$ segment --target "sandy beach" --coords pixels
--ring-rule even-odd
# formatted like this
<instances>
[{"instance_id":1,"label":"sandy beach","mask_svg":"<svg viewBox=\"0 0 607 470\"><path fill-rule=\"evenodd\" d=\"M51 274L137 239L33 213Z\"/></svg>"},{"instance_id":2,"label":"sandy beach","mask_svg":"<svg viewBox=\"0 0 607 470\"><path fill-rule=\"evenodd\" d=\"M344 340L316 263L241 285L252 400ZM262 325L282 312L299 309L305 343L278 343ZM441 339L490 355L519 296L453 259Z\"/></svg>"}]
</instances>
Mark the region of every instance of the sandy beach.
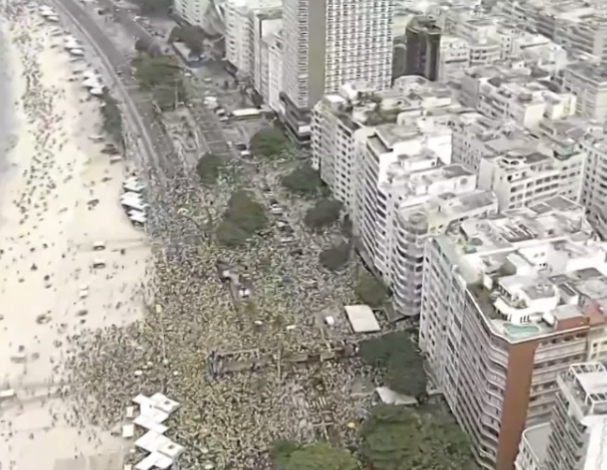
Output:
<instances>
[{"instance_id":1,"label":"sandy beach","mask_svg":"<svg viewBox=\"0 0 607 470\"><path fill-rule=\"evenodd\" d=\"M70 337L88 329L128 323L142 316L142 285L150 250L143 232L133 227L119 204L121 185L129 171L123 163L110 163L108 155L102 153L104 143L90 138L102 133L98 101L82 85L82 75L89 59L74 62L63 47L64 37L51 35L52 25L45 23L37 13L36 4L19 9L17 21L1 18L4 35L10 42L8 62L11 78L12 101L16 104L16 143L7 156L7 167L0 184L0 390L14 389L16 397L0 401L0 461L3 469L26 470L105 468L119 468L126 441L95 429L79 427L70 407L61 394L69 393L69 378L60 376L61 365L70 348ZM106 262L105 268L93 268L93 261L100 258ZM103 242L106 250L94 251L95 242Z\"/></svg>"}]
</instances>

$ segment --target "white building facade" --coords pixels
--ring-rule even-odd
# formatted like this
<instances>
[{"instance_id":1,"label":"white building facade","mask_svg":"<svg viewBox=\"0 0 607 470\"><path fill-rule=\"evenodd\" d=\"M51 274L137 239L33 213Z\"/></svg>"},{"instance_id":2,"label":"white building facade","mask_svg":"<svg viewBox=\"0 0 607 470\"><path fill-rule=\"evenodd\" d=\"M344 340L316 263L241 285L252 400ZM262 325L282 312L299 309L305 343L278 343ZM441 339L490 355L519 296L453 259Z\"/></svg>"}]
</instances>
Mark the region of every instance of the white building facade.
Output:
<instances>
[{"instance_id":1,"label":"white building facade","mask_svg":"<svg viewBox=\"0 0 607 470\"><path fill-rule=\"evenodd\" d=\"M266 12L272 12L281 7L281 0L226 0L225 7L225 19L226 31L225 35L226 49L226 58L238 71L241 76L253 79L256 65L256 56L255 47L260 44L255 38L262 35L263 19L257 15Z\"/></svg>"},{"instance_id":2,"label":"white building facade","mask_svg":"<svg viewBox=\"0 0 607 470\"><path fill-rule=\"evenodd\" d=\"M561 119L574 115L576 111L577 99L573 93L563 92L557 93L531 76L531 70L525 67L515 69L493 66L487 67L476 67L465 72L461 78L461 100L465 105L476 109L484 115L494 119L511 120L526 128L535 128L542 119Z\"/></svg>"},{"instance_id":3,"label":"white building facade","mask_svg":"<svg viewBox=\"0 0 607 470\"><path fill-rule=\"evenodd\" d=\"M537 203L544 199L562 195L574 201L579 202L581 197L583 180L583 174L586 157L586 153L574 149L568 154L551 154L543 153L534 148L518 149L516 147L501 154L483 158L480 163L479 170L479 188L490 190L496 193L500 210L514 209Z\"/></svg>"},{"instance_id":4,"label":"white building facade","mask_svg":"<svg viewBox=\"0 0 607 470\"><path fill-rule=\"evenodd\" d=\"M426 244L420 323L420 348L425 353L433 378L460 424L470 437L476 458L482 469L513 469L520 447L524 427L548 421L555 401L558 374L573 364L585 360L590 345L589 338L593 329L604 330L606 319L602 311L592 306L607 301L606 252L584 217L584 208L559 196L532 206L481 219L464 220L456 229L434 238Z\"/></svg>"},{"instance_id":5,"label":"white building facade","mask_svg":"<svg viewBox=\"0 0 607 470\"><path fill-rule=\"evenodd\" d=\"M282 90L283 66L283 51L282 32L280 31L264 38L268 51L268 87L267 96L263 96L264 100L271 109L277 112L281 112L280 98L280 94Z\"/></svg>"},{"instance_id":6,"label":"white building facade","mask_svg":"<svg viewBox=\"0 0 607 470\"><path fill-rule=\"evenodd\" d=\"M382 0L359 0L355 3L348 0L283 0L284 20L283 40L285 45L283 90L293 105L299 108L311 108L327 93L336 92L342 84L353 82L364 82L378 90L389 88L391 79L393 2Z\"/></svg>"},{"instance_id":7,"label":"white building facade","mask_svg":"<svg viewBox=\"0 0 607 470\"><path fill-rule=\"evenodd\" d=\"M269 94L269 72L270 50L271 46L276 34L282 30L282 12L281 8L268 9L261 12L255 12L251 14L251 18L253 25L252 31L253 45L253 60L252 64L253 68L252 75L254 88L267 102Z\"/></svg>"},{"instance_id":8,"label":"white building facade","mask_svg":"<svg viewBox=\"0 0 607 470\"><path fill-rule=\"evenodd\" d=\"M518 454L515 463L515 470L544 470L544 464L548 442L550 434L550 423L548 422L531 426L525 429L522 435Z\"/></svg>"},{"instance_id":9,"label":"white building facade","mask_svg":"<svg viewBox=\"0 0 607 470\"><path fill-rule=\"evenodd\" d=\"M577 62L566 67L563 72L563 87L575 95L577 99L576 106L576 114L596 121L603 124L607 123L607 66L604 64L597 65L589 62Z\"/></svg>"},{"instance_id":10,"label":"white building facade","mask_svg":"<svg viewBox=\"0 0 607 470\"><path fill-rule=\"evenodd\" d=\"M601 362L590 362L573 365L558 377L558 389L556 406L554 408L551 423L551 432L544 464L545 470L607 470L607 461L604 457L607 438L607 370Z\"/></svg>"}]
</instances>

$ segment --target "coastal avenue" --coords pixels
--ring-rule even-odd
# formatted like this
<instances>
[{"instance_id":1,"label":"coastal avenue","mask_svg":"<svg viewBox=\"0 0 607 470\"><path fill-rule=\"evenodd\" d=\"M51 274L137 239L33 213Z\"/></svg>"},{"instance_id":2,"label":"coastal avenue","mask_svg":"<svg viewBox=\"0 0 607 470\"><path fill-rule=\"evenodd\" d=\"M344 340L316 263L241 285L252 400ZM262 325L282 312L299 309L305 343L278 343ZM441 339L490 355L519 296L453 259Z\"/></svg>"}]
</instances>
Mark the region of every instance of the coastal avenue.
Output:
<instances>
[{"instance_id":1,"label":"coastal avenue","mask_svg":"<svg viewBox=\"0 0 607 470\"><path fill-rule=\"evenodd\" d=\"M138 142L145 156L152 159L157 164L159 160L154 144L150 137L149 131L154 127L151 120L144 114L140 112L124 85L118 73L128 72L128 59L121 54L102 30L77 3L71 0L50 0L61 9L78 28L82 34L96 51L114 82L124 103L127 116Z\"/></svg>"},{"instance_id":2,"label":"coastal avenue","mask_svg":"<svg viewBox=\"0 0 607 470\"><path fill-rule=\"evenodd\" d=\"M144 153L154 160L157 167L159 163L157 148L150 138L150 132L154 127L154 121L138 108L124 86L121 77L115 72L120 71L124 77L130 76L130 69L128 65L128 59L116 48L107 35L82 7L72 0L51 0L63 10L91 44L104 62L117 86L126 107L127 117L142 141ZM195 100L193 100L191 109L200 131L199 136L204 143L207 150L216 155L227 157L233 156L223 131L215 115ZM133 19L128 11L114 5L110 0L104 0L104 4L111 9L118 20L133 37L144 38L150 41L155 41L154 37L144 28Z\"/></svg>"}]
</instances>

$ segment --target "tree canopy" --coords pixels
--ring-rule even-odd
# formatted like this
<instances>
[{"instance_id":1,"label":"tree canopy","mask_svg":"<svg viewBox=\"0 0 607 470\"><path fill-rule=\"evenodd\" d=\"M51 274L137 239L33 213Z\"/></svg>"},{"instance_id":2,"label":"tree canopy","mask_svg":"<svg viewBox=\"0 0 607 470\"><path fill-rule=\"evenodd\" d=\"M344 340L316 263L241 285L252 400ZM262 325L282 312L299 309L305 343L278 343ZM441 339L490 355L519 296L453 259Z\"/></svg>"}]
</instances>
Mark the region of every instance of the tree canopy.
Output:
<instances>
[{"instance_id":1,"label":"tree canopy","mask_svg":"<svg viewBox=\"0 0 607 470\"><path fill-rule=\"evenodd\" d=\"M260 156L266 158L275 158L279 157L288 145L287 139L282 130L275 127L270 129L265 129L258 132L251 138L250 144L251 152L256 156Z\"/></svg>"},{"instance_id":2,"label":"tree canopy","mask_svg":"<svg viewBox=\"0 0 607 470\"><path fill-rule=\"evenodd\" d=\"M423 407L413 408L402 406L380 404L374 407L371 414L362 427L360 453L365 463L370 465L375 470L425 470L430 469L453 470L477 470L478 468L472 456L468 440L452 418L445 413L427 409Z\"/></svg>"},{"instance_id":3,"label":"tree canopy","mask_svg":"<svg viewBox=\"0 0 607 470\"><path fill-rule=\"evenodd\" d=\"M160 56L162 53L160 46L155 42L148 39L144 37L141 37L136 40L134 47L137 52L144 53L154 57Z\"/></svg>"},{"instance_id":4,"label":"tree canopy","mask_svg":"<svg viewBox=\"0 0 607 470\"><path fill-rule=\"evenodd\" d=\"M101 111L103 122L103 128L104 130L115 144L123 148L124 146L123 127L122 116L117 101L105 90L101 98L103 102L103 106L101 107Z\"/></svg>"},{"instance_id":5,"label":"tree canopy","mask_svg":"<svg viewBox=\"0 0 607 470\"><path fill-rule=\"evenodd\" d=\"M187 25L179 26L174 27L169 36L169 42L182 42L189 49L192 54L197 55L202 54L203 50L204 41L206 37L206 34L203 29L197 26Z\"/></svg>"},{"instance_id":6,"label":"tree canopy","mask_svg":"<svg viewBox=\"0 0 607 470\"><path fill-rule=\"evenodd\" d=\"M321 183L318 173L313 169L309 163L304 163L287 175L283 177L282 184L286 189L293 193L306 197L312 197L318 194Z\"/></svg>"},{"instance_id":7,"label":"tree canopy","mask_svg":"<svg viewBox=\"0 0 607 470\"><path fill-rule=\"evenodd\" d=\"M355 290L357 297L366 304L374 308L379 308L387 298L388 290L382 280L365 271L359 278Z\"/></svg>"},{"instance_id":8,"label":"tree canopy","mask_svg":"<svg viewBox=\"0 0 607 470\"><path fill-rule=\"evenodd\" d=\"M277 470L358 470L359 464L352 454L343 448L335 447L328 443L324 442L318 442L307 444L301 444L290 441L283 441L275 445L272 454L273 461Z\"/></svg>"},{"instance_id":9,"label":"tree canopy","mask_svg":"<svg viewBox=\"0 0 607 470\"><path fill-rule=\"evenodd\" d=\"M178 61L175 57L166 55L154 56L143 56L133 59L132 64L134 71L134 75L141 89L151 93L154 101L161 111L171 110L181 103L185 102L186 97L181 72Z\"/></svg>"},{"instance_id":10,"label":"tree canopy","mask_svg":"<svg viewBox=\"0 0 607 470\"><path fill-rule=\"evenodd\" d=\"M350 245L346 243L341 243L341 244L334 246L322 251L319 255L319 261L322 266L331 271L336 271L345 266L349 260L350 250Z\"/></svg>"},{"instance_id":11,"label":"tree canopy","mask_svg":"<svg viewBox=\"0 0 607 470\"><path fill-rule=\"evenodd\" d=\"M172 5L172 0L136 0L135 2L139 8L140 14L149 16L156 15L167 14L169 10Z\"/></svg>"},{"instance_id":12,"label":"tree canopy","mask_svg":"<svg viewBox=\"0 0 607 470\"><path fill-rule=\"evenodd\" d=\"M427 381L422 357L417 347L413 342L407 332L399 331L374 338L367 339L361 343L359 352L362 358L370 365L378 368L383 372L385 384L396 392L414 397L422 403L426 398Z\"/></svg>"},{"instance_id":13,"label":"tree canopy","mask_svg":"<svg viewBox=\"0 0 607 470\"><path fill-rule=\"evenodd\" d=\"M320 200L311 208L307 211L304 220L307 227L318 230L325 228L333 224L339 219L342 203L333 199L325 198Z\"/></svg>"},{"instance_id":14,"label":"tree canopy","mask_svg":"<svg viewBox=\"0 0 607 470\"><path fill-rule=\"evenodd\" d=\"M216 231L216 237L218 242L227 246L236 246L244 244L249 238L265 228L268 222L267 216L263 207L255 200L254 196L250 191L242 190L238 190L232 194L223 218Z\"/></svg>"},{"instance_id":15,"label":"tree canopy","mask_svg":"<svg viewBox=\"0 0 607 470\"><path fill-rule=\"evenodd\" d=\"M212 154L204 154L199 160L196 166L196 171L201 180L204 185L211 185L215 183L223 170L223 162L221 158Z\"/></svg>"},{"instance_id":16,"label":"tree canopy","mask_svg":"<svg viewBox=\"0 0 607 470\"><path fill-rule=\"evenodd\" d=\"M219 224L216 229L215 235L218 242L227 247L235 247L244 245L249 238L249 234L243 230L231 220L224 219Z\"/></svg>"}]
</instances>

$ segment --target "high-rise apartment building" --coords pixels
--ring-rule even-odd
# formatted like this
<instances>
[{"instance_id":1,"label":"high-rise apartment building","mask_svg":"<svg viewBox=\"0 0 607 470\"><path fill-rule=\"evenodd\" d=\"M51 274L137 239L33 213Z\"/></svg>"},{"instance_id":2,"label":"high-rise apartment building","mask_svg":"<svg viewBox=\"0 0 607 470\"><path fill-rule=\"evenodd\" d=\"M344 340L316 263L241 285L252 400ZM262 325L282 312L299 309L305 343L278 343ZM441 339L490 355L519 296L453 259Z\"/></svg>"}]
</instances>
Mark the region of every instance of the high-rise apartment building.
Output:
<instances>
[{"instance_id":1,"label":"high-rise apartment building","mask_svg":"<svg viewBox=\"0 0 607 470\"><path fill-rule=\"evenodd\" d=\"M406 74L406 60L407 56L406 41L406 36L403 35L395 38L394 41L393 53L392 72L392 83L396 79Z\"/></svg>"},{"instance_id":2,"label":"high-rise apartment building","mask_svg":"<svg viewBox=\"0 0 607 470\"><path fill-rule=\"evenodd\" d=\"M263 96L268 106L277 113L280 109L280 95L282 88L283 64L283 53L282 30L264 39L267 43L268 51L268 92L267 96Z\"/></svg>"},{"instance_id":3,"label":"high-rise apartment building","mask_svg":"<svg viewBox=\"0 0 607 470\"><path fill-rule=\"evenodd\" d=\"M282 11L280 7L275 8L265 8L251 13L251 18L253 25L253 69L251 73L255 89L268 103L269 89L269 72L270 50L276 34L282 30Z\"/></svg>"},{"instance_id":4,"label":"high-rise apartment building","mask_svg":"<svg viewBox=\"0 0 607 470\"><path fill-rule=\"evenodd\" d=\"M563 88L573 93L577 98L576 113L580 116L595 120L603 124L607 123L607 65L603 64L596 64L588 62L578 62L565 67L563 74Z\"/></svg>"},{"instance_id":5,"label":"high-rise apartment building","mask_svg":"<svg viewBox=\"0 0 607 470\"><path fill-rule=\"evenodd\" d=\"M454 117L453 128L452 160L466 165L476 171L481 172L481 162L486 159L480 180L483 186L492 187L495 192L506 191L500 197L502 209L514 208L529 204L542 198L554 195L553 191L576 201L580 198L580 180L583 176L587 152L579 146L579 141L574 137L549 134L542 134L537 130L532 132L510 121L489 118L479 113L469 112ZM502 165L494 158L513 156L512 165L506 164Z\"/></svg>"},{"instance_id":6,"label":"high-rise apartment building","mask_svg":"<svg viewBox=\"0 0 607 470\"><path fill-rule=\"evenodd\" d=\"M433 19L423 17L414 17L407 27L405 38L405 74L422 76L431 81L436 81L439 76L439 58L441 38L441 30Z\"/></svg>"},{"instance_id":7,"label":"high-rise apartment building","mask_svg":"<svg viewBox=\"0 0 607 470\"><path fill-rule=\"evenodd\" d=\"M504 148L501 152L482 158L479 168L479 188L494 191L499 202L500 210L514 209L533 204L554 196L561 195L579 203L582 192L583 174L587 154L575 148L568 148L567 152L558 153L541 147L541 140L526 147L517 147L514 138L511 147Z\"/></svg>"},{"instance_id":8,"label":"high-rise apartment building","mask_svg":"<svg viewBox=\"0 0 607 470\"><path fill-rule=\"evenodd\" d=\"M580 201L586 209L589 221L602 239L607 241L607 135L603 127L600 123L577 117L573 117L568 119L555 121L545 120L540 123L538 130L543 136L547 136L554 141L561 141L574 144L580 151L586 154L581 195Z\"/></svg>"},{"instance_id":9,"label":"high-rise apartment building","mask_svg":"<svg viewBox=\"0 0 607 470\"><path fill-rule=\"evenodd\" d=\"M596 343L605 341L606 317L601 307L607 301L606 252L585 218L583 207L559 196L531 206L481 219L466 220L446 234L435 237L426 244L420 322L420 347L426 355L433 377L458 421L471 438L475 455L482 468L489 470L512 470L523 430L528 426L549 420L558 387L557 376L572 364L586 361Z\"/></svg>"},{"instance_id":10,"label":"high-rise apartment building","mask_svg":"<svg viewBox=\"0 0 607 470\"><path fill-rule=\"evenodd\" d=\"M393 37L392 26L393 2L383 0L283 0L283 40L284 46L283 91L284 122L291 135L303 143L308 142L310 138L311 108L327 93L335 92L345 83L364 83L377 90L390 88Z\"/></svg>"},{"instance_id":11,"label":"high-rise apartment building","mask_svg":"<svg viewBox=\"0 0 607 470\"><path fill-rule=\"evenodd\" d=\"M544 464L546 470L607 470L607 391L607 370L601 362L577 364L570 366L569 370L558 377L557 381L559 389L551 423L551 432Z\"/></svg>"},{"instance_id":12,"label":"high-rise apartment building","mask_svg":"<svg viewBox=\"0 0 607 470\"><path fill-rule=\"evenodd\" d=\"M248 77L253 81L257 79L261 82L260 70L261 66L261 38L265 35L278 31L281 26L280 14L279 10L281 4L280 0L227 0L225 4L225 17L226 31L225 35L226 45L226 60L233 65L241 76ZM261 92L260 88L256 89Z\"/></svg>"},{"instance_id":13,"label":"high-rise apartment building","mask_svg":"<svg viewBox=\"0 0 607 470\"><path fill-rule=\"evenodd\" d=\"M532 75L531 69L527 68L512 69L493 65L491 66L475 67L466 71L462 74L460 83L461 91L460 98L463 104L477 110L489 118L511 120L523 127L530 128L535 128L541 120L546 118L553 119L561 119L571 116L575 113L577 101L573 93L555 91Z\"/></svg>"},{"instance_id":14,"label":"high-rise apartment building","mask_svg":"<svg viewBox=\"0 0 607 470\"><path fill-rule=\"evenodd\" d=\"M607 370L602 362L592 361L571 365L568 370L560 374L557 380L556 404L553 409L550 421L525 429L515 465L515 470L607 470L607 461L604 457L607 450Z\"/></svg>"},{"instance_id":15,"label":"high-rise apartment building","mask_svg":"<svg viewBox=\"0 0 607 470\"><path fill-rule=\"evenodd\" d=\"M452 79L457 77L463 73L469 66L470 62L470 48L468 43L465 39L452 36L448 36L442 35L440 42L440 50L438 60L438 75L437 80L444 83L448 83Z\"/></svg>"},{"instance_id":16,"label":"high-rise apartment building","mask_svg":"<svg viewBox=\"0 0 607 470\"><path fill-rule=\"evenodd\" d=\"M476 175L460 165L450 165L452 135L450 124L463 108L453 101L450 90L445 86L417 76L405 76L396 80L394 89L380 92L346 85L336 94L326 95L314 108L312 144L313 162L336 198L342 202L355 227L359 252L392 289L396 317L419 315L422 283L423 249L427 238L441 233L465 219L497 212L497 201L491 191L477 190Z\"/></svg>"},{"instance_id":17,"label":"high-rise apartment building","mask_svg":"<svg viewBox=\"0 0 607 470\"><path fill-rule=\"evenodd\" d=\"M205 31L211 34L225 34L225 13L224 6L221 0L174 0L173 5L174 13L191 25L202 27Z\"/></svg>"}]
</instances>

